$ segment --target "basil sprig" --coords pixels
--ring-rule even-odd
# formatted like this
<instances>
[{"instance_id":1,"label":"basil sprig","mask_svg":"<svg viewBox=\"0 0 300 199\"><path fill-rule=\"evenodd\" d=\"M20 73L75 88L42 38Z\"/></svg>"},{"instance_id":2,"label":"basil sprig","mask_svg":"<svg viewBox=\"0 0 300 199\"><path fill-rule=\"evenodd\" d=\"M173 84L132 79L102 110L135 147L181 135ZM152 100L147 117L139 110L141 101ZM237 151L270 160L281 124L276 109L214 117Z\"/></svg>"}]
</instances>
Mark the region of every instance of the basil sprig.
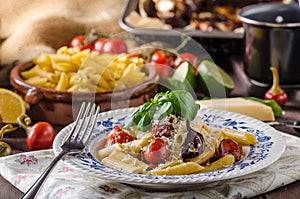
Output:
<instances>
[{"instance_id":1,"label":"basil sprig","mask_svg":"<svg viewBox=\"0 0 300 199\"><path fill-rule=\"evenodd\" d=\"M201 105L195 103L195 99L193 97L188 91L184 90L174 90L172 91L168 91L165 93L159 93L154 96L151 100L136 108L136 110L126 119L125 123L125 127L137 126L139 130L144 131L148 130L153 120L159 120L171 114L179 115L185 118L190 121L194 119Z\"/></svg>"}]
</instances>

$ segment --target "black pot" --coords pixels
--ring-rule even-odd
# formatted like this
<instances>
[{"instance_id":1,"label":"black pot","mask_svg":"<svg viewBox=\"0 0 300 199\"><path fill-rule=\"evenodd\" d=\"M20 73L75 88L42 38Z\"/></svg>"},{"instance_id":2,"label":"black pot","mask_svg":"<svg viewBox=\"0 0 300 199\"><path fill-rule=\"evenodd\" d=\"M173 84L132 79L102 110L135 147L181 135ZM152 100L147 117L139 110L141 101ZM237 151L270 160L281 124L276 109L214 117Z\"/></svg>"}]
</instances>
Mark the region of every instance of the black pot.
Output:
<instances>
[{"instance_id":1,"label":"black pot","mask_svg":"<svg viewBox=\"0 0 300 199\"><path fill-rule=\"evenodd\" d=\"M277 68L279 73L281 85L300 85L300 8L298 3L293 2L289 4L277 3L266 3L253 5L242 8L238 14L239 19L242 21L245 29L245 44L244 57L245 71L250 78L260 83L271 84L272 82L272 74L269 68L273 66Z\"/></svg>"}]
</instances>

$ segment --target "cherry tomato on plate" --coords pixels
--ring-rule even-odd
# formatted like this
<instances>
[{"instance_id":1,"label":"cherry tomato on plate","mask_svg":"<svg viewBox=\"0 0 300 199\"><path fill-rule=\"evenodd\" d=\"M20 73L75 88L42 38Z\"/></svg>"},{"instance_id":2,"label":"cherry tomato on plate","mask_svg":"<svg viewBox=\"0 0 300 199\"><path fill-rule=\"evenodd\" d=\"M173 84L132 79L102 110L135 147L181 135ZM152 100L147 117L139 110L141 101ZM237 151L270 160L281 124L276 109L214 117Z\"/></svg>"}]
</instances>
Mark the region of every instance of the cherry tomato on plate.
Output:
<instances>
[{"instance_id":1,"label":"cherry tomato on plate","mask_svg":"<svg viewBox=\"0 0 300 199\"><path fill-rule=\"evenodd\" d=\"M75 36L71 41L70 46L71 47L73 48L78 47L81 51L87 49L93 50L94 49L94 45L93 41L89 41L86 36L82 35L77 35L79 36Z\"/></svg>"},{"instance_id":2,"label":"cherry tomato on plate","mask_svg":"<svg viewBox=\"0 0 300 199\"><path fill-rule=\"evenodd\" d=\"M112 145L116 143L120 143L120 144L129 142L134 140L135 138L127 132L124 130L123 130L121 126L117 126L113 128L113 129L109 134L107 139L106 146L108 146Z\"/></svg>"},{"instance_id":3,"label":"cherry tomato on plate","mask_svg":"<svg viewBox=\"0 0 300 199\"><path fill-rule=\"evenodd\" d=\"M47 122L38 122L35 124L29 129L28 134L26 140L27 145L30 150L36 150L49 149L52 145L56 134L55 130L52 125Z\"/></svg>"},{"instance_id":4,"label":"cherry tomato on plate","mask_svg":"<svg viewBox=\"0 0 300 199\"><path fill-rule=\"evenodd\" d=\"M220 158L230 154L234 156L235 160L235 162L239 161L241 157L241 151L239 146L238 143L233 140L229 139L223 139L220 144L218 150L218 155Z\"/></svg>"},{"instance_id":5,"label":"cherry tomato on plate","mask_svg":"<svg viewBox=\"0 0 300 199\"><path fill-rule=\"evenodd\" d=\"M170 153L167 142L163 139L159 137L156 137L146 148L142 153L144 160L145 160L149 163L154 164L158 164L164 162L169 155Z\"/></svg>"}]
</instances>

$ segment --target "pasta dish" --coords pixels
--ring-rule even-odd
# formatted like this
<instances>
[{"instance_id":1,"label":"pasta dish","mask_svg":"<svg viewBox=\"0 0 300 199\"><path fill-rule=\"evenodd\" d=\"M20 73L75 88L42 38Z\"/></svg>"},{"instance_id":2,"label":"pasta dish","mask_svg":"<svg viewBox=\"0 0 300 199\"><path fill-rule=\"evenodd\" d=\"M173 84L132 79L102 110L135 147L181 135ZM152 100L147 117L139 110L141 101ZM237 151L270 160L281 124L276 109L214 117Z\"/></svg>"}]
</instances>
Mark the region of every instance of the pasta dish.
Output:
<instances>
[{"instance_id":1,"label":"pasta dish","mask_svg":"<svg viewBox=\"0 0 300 199\"><path fill-rule=\"evenodd\" d=\"M108 133L104 146L96 152L95 156L101 163L109 167L126 172L137 173L152 175L182 175L199 173L213 171L227 167L239 161L243 158L243 153L242 146L256 145L256 137L252 134L225 128L219 129L210 127L203 122L200 118L196 117L191 121L182 115L172 113L163 116L159 119L155 119L150 122L144 130L138 125L116 126ZM138 112L145 109L145 105L139 108L131 116L131 118L139 117ZM156 102L163 98L165 99L166 95L162 95L151 102ZM160 112L154 110L153 117ZM161 108L161 105L156 106Z\"/></svg>"}]
</instances>

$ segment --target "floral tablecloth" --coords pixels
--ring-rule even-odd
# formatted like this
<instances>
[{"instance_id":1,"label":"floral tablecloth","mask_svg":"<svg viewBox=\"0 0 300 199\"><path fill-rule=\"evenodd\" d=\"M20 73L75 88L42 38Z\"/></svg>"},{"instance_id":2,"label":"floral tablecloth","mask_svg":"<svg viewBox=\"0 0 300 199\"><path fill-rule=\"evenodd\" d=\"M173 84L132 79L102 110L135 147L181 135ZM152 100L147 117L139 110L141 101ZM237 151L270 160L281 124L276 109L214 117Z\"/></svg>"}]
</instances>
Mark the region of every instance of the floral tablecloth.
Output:
<instances>
[{"instance_id":1,"label":"floral tablecloth","mask_svg":"<svg viewBox=\"0 0 300 199\"><path fill-rule=\"evenodd\" d=\"M218 198L247 198L270 191L300 179L300 138L284 133L282 133L286 143L286 148L281 158L270 166L257 172L240 177L204 185L199 190L195 190L172 192L157 192L136 188L123 184L105 181L95 177L87 175L68 167L61 160L56 166L39 193L38 198L50 198L54 199L67 198L86 198L90 199L97 198L189 198L209 198L213 199ZM53 150L41 150L43 151L28 152L0 158L0 169L1 175L19 189L24 192L29 188L49 164L54 157Z\"/></svg>"}]
</instances>

